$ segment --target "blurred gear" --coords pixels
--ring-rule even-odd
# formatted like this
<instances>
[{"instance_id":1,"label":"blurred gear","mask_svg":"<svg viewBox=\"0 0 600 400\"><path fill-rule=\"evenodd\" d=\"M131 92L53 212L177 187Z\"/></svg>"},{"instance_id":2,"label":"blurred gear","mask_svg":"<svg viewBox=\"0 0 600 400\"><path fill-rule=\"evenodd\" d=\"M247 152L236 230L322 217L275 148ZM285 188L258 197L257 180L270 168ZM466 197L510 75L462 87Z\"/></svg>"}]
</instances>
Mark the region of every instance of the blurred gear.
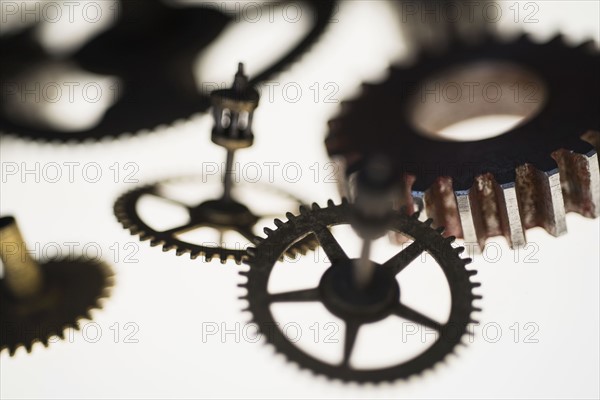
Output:
<instances>
[{"instance_id":1,"label":"blurred gear","mask_svg":"<svg viewBox=\"0 0 600 400\"><path fill-rule=\"evenodd\" d=\"M79 141L94 140L126 134L135 134L190 117L194 114L206 111L210 106L209 96L198 91L193 72L193 66L198 55L223 32L226 27L240 16L227 15L212 4L198 4L193 7L170 6L160 0L121 0L119 18L112 27L91 40L71 56L58 58L46 52L36 39L36 25L20 32L0 36L0 48L5 60L0 65L0 79L4 84L5 100L0 111L0 132L43 141ZM27 74L40 70L45 70L58 60L70 65L77 65L89 72L119 78L118 90L110 89L114 102L94 127L72 131L60 130L37 121L28 113L20 118L11 105L10 96L21 96L20 103L24 95L17 88L22 85L28 92L35 83L28 84ZM306 2L314 13L313 25L306 35L286 54L255 77L251 84L255 85L268 79L294 62L316 42L327 28L335 7L335 2L310 0Z\"/></svg>"},{"instance_id":2,"label":"blurred gear","mask_svg":"<svg viewBox=\"0 0 600 400\"><path fill-rule=\"evenodd\" d=\"M480 310L472 306L473 301L482 297L471 293L479 284L471 281L469 277L477 272L464 267L471 260L461 259L459 255L465 248L452 248L453 238L444 238L426 222L418 222L417 215L410 217L398 212L393 213L386 221L387 229L410 236L415 241L383 264L375 264L370 284L364 288L357 287L352 271L357 260L350 259L329 230L331 226L352 223L353 206L344 201L339 206L330 201L327 208L321 208L315 203L310 210L304 207L300 207L300 215L287 214L288 221L275 220L276 230L265 229L266 236L255 249L248 249L250 270L239 273L247 278L247 282L239 285L248 291L242 298L249 302L247 310L253 314L252 318L267 341L290 360L318 374L345 381L372 382L391 381L408 377L432 366L450 353L460 342L471 319L472 312ZM383 320L392 314L437 331L439 337L427 350L411 359L393 366L376 369L357 369L352 366L351 358L360 326ZM320 302L333 314L344 321L346 326L342 361L338 364L327 363L308 354L291 342L279 329L271 310L271 305L283 302ZM447 323L440 323L402 303L400 288L396 276L424 251L430 253L442 269L450 289L451 299L451 310ZM268 282L275 265L285 251L307 235L315 235L331 264L322 276L318 287L273 294L268 292Z\"/></svg>"},{"instance_id":3,"label":"blurred gear","mask_svg":"<svg viewBox=\"0 0 600 400\"><path fill-rule=\"evenodd\" d=\"M29 353L36 342L40 342L47 347L52 336L64 337L64 331L68 328L78 329L79 319L91 319L90 310L101 308L100 299L108 297L108 289L112 284L112 274L108 266L100 262L67 258L39 264L29 256L15 221L12 217L0 218L0 254L4 268L4 277L0 281L0 351L7 349L12 357L20 346L24 346Z\"/></svg>"},{"instance_id":4,"label":"blurred gear","mask_svg":"<svg viewBox=\"0 0 600 400\"><path fill-rule=\"evenodd\" d=\"M565 44L560 36L544 44L533 43L526 35L509 42L502 42L487 35L477 46L456 41L443 55L422 54L416 65L407 68L392 67L386 80L380 84L364 84L361 96L343 104L341 114L330 122L326 146L331 157L343 165L347 175L339 178L345 183L343 194L352 197L352 176L367 154L386 153L402 175L402 194L397 197L397 206L406 205L408 210L421 209L434 220L434 226L446 226L446 233L483 246L488 237L504 235L513 247L526 244L525 229L542 226L551 234L557 236L566 232L565 212L573 211L592 218L600 214L600 177L597 150L600 143L600 74L600 56L590 41L574 48ZM439 131L464 120L494 114L525 117L520 123L499 136L472 141L453 141L439 136Z\"/></svg>"}]
</instances>

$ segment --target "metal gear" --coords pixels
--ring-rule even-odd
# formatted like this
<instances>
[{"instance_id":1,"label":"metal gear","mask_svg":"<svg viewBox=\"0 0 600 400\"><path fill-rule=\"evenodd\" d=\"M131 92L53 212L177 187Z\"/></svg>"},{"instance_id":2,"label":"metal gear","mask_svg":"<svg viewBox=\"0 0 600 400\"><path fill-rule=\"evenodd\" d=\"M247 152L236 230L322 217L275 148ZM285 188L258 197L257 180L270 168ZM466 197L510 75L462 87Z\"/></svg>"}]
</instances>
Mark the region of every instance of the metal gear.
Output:
<instances>
[{"instance_id":1,"label":"metal gear","mask_svg":"<svg viewBox=\"0 0 600 400\"><path fill-rule=\"evenodd\" d=\"M0 285L1 323L2 329L0 335L0 351L7 349L11 357L20 346L24 346L27 352L31 352L33 344L40 342L47 347L52 336L57 336L64 340L64 331L69 328L79 329L79 321L83 319L91 320L91 310L102 308L101 299L109 297L109 289L112 285L112 274L105 264L84 259L75 260L66 259L51 261L40 265L43 273L44 287L43 291L35 297L24 301L16 300L6 289L4 285Z\"/></svg>"},{"instance_id":2,"label":"metal gear","mask_svg":"<svg viewBox=\"0 0 600 400\"><path fill-rule=\"evenodd\" d=\"M84 142L135 134L188 118L195 114L207 111L211 105L209 96L196 90L192 68L195 57L237 17L229 16L212 6L172 7L159 0L123 0L117 22L109 29L91 40L73 54L60 60L79 66L92 73L119 77L125 90L119 91L119 98L106 112L98 124L90 128L73 131L65 131L38 124L28 115L16 120L14 110L7 108L11 102L3 100L3 108L0 112L0 133L35 140L54 142ZM14 34L2 35L0 45L3 54L9 55L0 67L0 79L7 88L8 95L10 84L27 81L25 74L35 68L48 69L57 58L46 52L36 39L36 25ZM335 2L310 0L308 4L315 14L314 23L303 39L286 54L259 74L249 83L253 86L265 81L288 67L312 47L326 30L336 7Z\"/></svg>"},{"instance_id":3,"label":"metal gear","mask_svg":"<svg viewBox=\"0 0 600 400\"><path fill-rule=\"evenodd\" d=\"M565 213L571 211L593 218L600 214L600 176L597 151L600 145L600 73L600 56L591 41L575 47L565 44L561 35L544 44L535 43L525 35L506 43L488 35L475 45L456 41L442 54L423 54L412 67L392 67L386 80L379 84L364 84L361 97L344 103L341 114L330 122L326 145L330 156L347 168L348 175L339 177L344 182L343 195L352 196L351 174L367 154L384 153L394 160L403 176L404 193L397 200L408 209L423 208L436 226L445 226L449 234L483 246L488 237L504 235L513 247L526 244L525 230L539 225L555 237L566 232ZM496 113L521 115L531 111L529 117L500 136L476 141L446 141L431 136L431 132L469 118ZM453 81L445 75L482 84L487 79L506 90L498 105L475 97L471 104L465 95L458 101L425 101L430 85L436 90ZM513 100L515 94L509 84L523 84L520 101ZM524 100L533 90L543 97L531 103Z\"/></svg>"},{"instance_id":4,"label":"metal gear","mask_svg":"<svg viewBox=\"0 0 600 400\"><path fill-rule=\"evenodd\" d=\"M206 262L218 257L224 264L228 259L232 259L239 264L247 257L246 248L229 248L221 246L194 244L178 238L175 235L203 227L209 227L217 230L222 234L229 231L236 232L248 240L248 244L256 244L257 237L253 230L258 221L268 216L256 215L245 205L232 199L226 200L222 198L209 200L192 205L169 198L163 188L164 184L178 182L193 181L202 182L201 176L196 178L174 179L163 181L129 191L117 199L114 205L114 212L119 222L134 235L139 235L141 241L150 241L151 246L161 246L165 252L175 249L177 256L189 253L192 260L204 255ZM189 213L189 220L184 225L172 228L165 231L158 231L154 229L139 215L137 207L141 198L147 195L157 197L184 208ZM288 255L294 257L298 255L315 248L314 239L308 238L289 250ZM301 201L286 193L265 186L264 190L270 191L297 204L301 204Z\"/></svg>"},{"instance_id":5,"label":"metal gear","mask_svg":"<svg viewBox=\"0 0 600 400\"><path fill-rule=\"evenodd\" d=\"M325 209L314 203L311 211L305 207L300 207L300 215L287 214L288 221L275 220L277 230L264 229L267 236L256 248L247 250L250 256L246 263L250 266L249 270L240 272L248 281L239 285L248 291L241 298L248 301L247 311L251 312L252 318L267 341L290 360L318 374L344 381L371 382L391 381L419 373L440 361L459 344L474 311L481 311L471 303L482 297L471 292L480 285L469 278L477 272L465 269L469 259L462 259L459 255L465 248L452 248L453 238L443 238L440 233L429 226L430 221L420 222L415 215L411 217L399 212L394 212L387 222L387 229L413 237L414 242L383 264L376 264L371 284L364 292L353 285L352 264L355 260L349 258L329 230L331 226L351 223L352 206L344 200L339 206L330 201ZM391 315L396 315L437 331L439 335L435 343L421 354L409 360L393 366L376 369L356 369L351 366L350 359L359 328L364 324L380 321ZM335 365L321 361L298 348L278 328L269 305L279 302L320 302L333 314L346 322L346 333L342 363ZM441 268L449 286L452 301L450 315L446 323L439 323L400 302L400 289L396 276L424 251L429 252ZM280 256L297 241L310 234L314 234L332 264L322 276L318 287L302 290L272 294L268 290L269 277Z\"/></svg>"},{"instance_id":6,"label":"metal gear","mask_svg":"<svg viewBox=\"0 0 600 400\"><path fill-rule=\"evenodd\" d=\"M52 260L40 265L30 257L26 250L14 219L10 217L0 218L0 237L2 241L1 255L4 266L4 276L0 281L0 351L7 350L12 357L21 345L29 352L37 341L47 347L52 336L64 337L64 331L69 328L78 329L80 319L91 319L90 310L101 308L100 300L109 296L109 289L112 285L112 272L105 263L79 258L67 258Z\"/></svg>"}]
</instances>

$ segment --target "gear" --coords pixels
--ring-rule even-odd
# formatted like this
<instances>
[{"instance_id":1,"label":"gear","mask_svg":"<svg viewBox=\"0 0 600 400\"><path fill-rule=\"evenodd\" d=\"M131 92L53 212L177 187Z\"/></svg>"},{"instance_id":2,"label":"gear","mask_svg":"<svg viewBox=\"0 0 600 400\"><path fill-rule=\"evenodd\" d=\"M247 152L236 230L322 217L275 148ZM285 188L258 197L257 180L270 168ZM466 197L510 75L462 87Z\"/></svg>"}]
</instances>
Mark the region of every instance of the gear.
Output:
<instances>
[{"instance_id":1,"label":"gear","mask_svg":"<svg viewBox=\"0 0 600 400\"><path fill-rule=\"evenodd\" d=\"M277 230L264 229L267 236L257 247L248 249L250 256L246 262L250 269L239 273L247 278L247 282L239 285L248 291L242 298L248 301L247 311L252 312L252 318L267 341L290 360L319 374L345 381L372 382L390 381L408 377L432 366L451 352L460 341L470 322L472 312L481 310L472 306L473 301L482 297L471 292L478 284L469 279L477 271L465 269L465 265L470 261L459 257L464 248L452 248L452 239L442 237L439 232L428 226L429 222L421 222L416 218L395 211L387 221L387 229L413 237L414 242L385 263L376 265L370 286L364 291L357 288L352 281L352 263L356 261L349 258L329 230L331 226L351 223L352 207L345 200L339 206L330 201L327 208L320 208L315 202L311 210L301 206L299 216L287 213L288 221L275 220ZM359 328L363 325L379 321L391 315L396 315L437 331L438 337L434 344L421 354L409 360L393 366L376 369L357 369L352 367L350 360ZM296 347L278 328L270 308L276 302L321 302L332 314L346 322L346 332L342 362L337 365L321 361ZM451 297L451 310L447 323L439 323L400 302L400 288L395 277L424 251L429 252L441 268L449 285ZM332 264L322 276L318 287L302 290L270 294L267 287L273 268L284 252L308 234L314 234Z\"/></svg>"},{"instance_id":2,"label":"gear","mask_svg":"<svg viewBox=\"0 0 600 400\"><path fill-rule=\"evenodd\" d=\"M11 101L5 101L0 112L0 132L36 140L62 142L80 142L110 138L124 134L135 134L183 119L207 110L211 105L209 96L197 91L192 69L196 56L220 34L236 17L227 15L211 6L186 7L182 9L169 6L158 0L133 1L123 0L118 21L108 30L95 37L74 54L66 58L69 64L78 65L92 73L118 77L124 90L117 91L119 96L95 127L85 129L68 131L38 124L29 112L20 119L15 118L19 114L11 109ZM0 36L0 48L3 54L9 55L0 67L0 79L7 87L7 94L12 94L12 85L27 81L27 72L38 69L46 71L57 60L42 48L35 38L36 25L21 32ZM326 30L335 8L334 1L318 1L312 0L307 3L315 13L314 23L303 39L286 54L259 74L249 83L253 86L265 81L294 62L316 42ZM111 87L112 95L116 92Z\"/></svg>"},{"instance_id":3,"label":"gear","mask_svg":"<svg viewBox=\"0 0 600 400\"><path fill-rule=\"evenodd\" d=\"M384 83L364 86L360 97L343 105L341 114L331 121L326 144L330 156L344 165L348 174L339 178L347 183L365 155L384 152L394 160L402 177L404 191L397 201L409 210L422 207L437 226L446 226L446 234L464 238L466 242L478 243L482 248L487 238L503 234L514 248L525 243L525 229L542 226L551 234L557 236L566 232L565 212L573 211L588 217L596 217L600 211L600 178L597 150L600 143L600 74L600 56L590 41L574 48L565 44L561 35L544 44L535 43L525 35L506 43L488 35L477 45L455 42L442 54L423 54L413 67L393 67ZM526 119L500 136L474 141L445 141L434 134L441 129L463 120L493 114L529 114ZM472 96L468 90L485 87L488 82L495 86L486 99L482 89ZM470 87L462 85L462 97L456 97L456 82L470 83ZM445 99L440 96L444 89L455 89ZM344 195L351 196L352 186L347 184Z\"/></svg>"},{"instance_id":4,"label":"gear","mask_svg":"<svg viewBox=\"0 0 600 400\"><path fill-rule=\"evenodd\" d=\"M149 239L151 246L162 246L163 251L169 251L175 248L177 257L189 252L191 259L204 255L206 262L218 257L224 264L229 258L240 264L247 255L246 250L242 245L238 248L226 248L215 244L203 245L191 243L177 237L177 235L204 227L214 228L222 235L227 232L236 232L246 239L249 244L255 244L257 239L253 230L259 220L268 217L254 214L247 206L232 199L219 198L197 203L191 206L186 203L170 198L164 189L165 184L192 182L196 181L198 185L206 184L200 176L195 178L175 179L160 182L133 190L122 195L114 204L114 212L119 222L134 235L138 235L143 242ZM147 195L157 197L184 208L189 215L188 221L183 225L163 231L157 231L150 226L138 212L138 205L141 199ZM288 252L289 256L294 257L316 247L313 238L307 238ZM265 187L262 191L269 191L296 204L301 204L299 200L288 194Z\"/></svg>"},{"instance_id":5,"label":"gear","mask_svg":"<svg viewBox=\"0 0 600 400\"><path fill-rule=\"evenodd\" d=\"M0 351L7 349L11 357L20 346L24 346L27 352L31 352L33 344L40 342L47 347L52 336L57 336L63 339L65 330L69 328L78 329L79 325L78 321L82 319L91 320L90 310L101 308L100 299L109 297L109 289L112 285L112 274L105 264L82 259L64 259L51 261L41 265L44 285L42 291L34 297L24 300L15 298L7 289L2 280L0 286L1 331L0 336Z\"/></svg>"}]
</instances>

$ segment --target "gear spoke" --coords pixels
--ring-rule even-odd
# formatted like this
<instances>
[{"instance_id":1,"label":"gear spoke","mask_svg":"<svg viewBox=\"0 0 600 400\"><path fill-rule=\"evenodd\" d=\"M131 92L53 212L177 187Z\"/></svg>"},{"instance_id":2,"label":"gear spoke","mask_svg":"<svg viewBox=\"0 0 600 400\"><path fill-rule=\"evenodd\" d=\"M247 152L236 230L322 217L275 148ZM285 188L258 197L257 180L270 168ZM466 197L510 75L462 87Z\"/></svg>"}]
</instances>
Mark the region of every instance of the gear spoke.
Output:
<instances>
[{"instance_id":1,"label":"gear spoke","mask_svg":"<svg viewBox=\"0 0 600 400\"><path fill-rule=\"evenodd\" d=\"M435 321L423 314L407 306L400 303L394 311L395 315L413 322L435 330L439 332L443 328L442 324Z\"/></svg>"},{"instance_id":2,"label":"gear spoke","mask_svg":"<svg viewBox=\"0 0 600 400\"><path fill-rule=\"evenodd\" d=\"M346 325L345 335L344 342L344 349L342 365L348 368L351 355L352 355L358 332L362 324L358 322L354 321L345 321Z\"/></svg>"},{"instance_id":3,"label":"gear spoke","mask_svg":"<svg viewBox=\"0 0 600 400\"><path fill-rule=\"evenodd\" d=\"M391 268L394 270L394 274L397 275L413 261L418 257L419 257L424 250L422 244L415 241L407 247L398 253L383 264L383 268Z\"/></svg>"},{"instance_id":4,"label":"gear spoke","mask_svg":"<svg viewBox=\"0 0 600 400\"><path fill-rule=\"evenodd\" d=\"M257 237L258 236L253 233L251 229L243 228L239 228L234 230L236 231L251 243L256 244Z\"/></svg>"},{"instance_id":5,"label":"gear spoke","mask_svg":"<svg viewBox=\"0 0 600 400\"><path fill-rule=\"evenodd\" d=\"M294 291L291 291L273 294L269 294L268 299L269 303L280 302L303 302L320 301L320 293L318 288L312 288L310 289L306 289Z\"/></svg>"},{"instance_id":6,"label":"gear spoke","mask_svg":"<svg viewBox=\"0 0 600 400\"><path fill-rule=\"evenodd\" d=\"M328 258L331 263L343 261L348 259L348 257L338 242L328 228L324 226L321 226L314 231L318 241L325 252Z\"/></svg>"},{"instance_id":7,"label":"gear spoke","mask_svg":"<svg viewBox=\"0 0 600 400\"><path fill-rule=\"evenodd\" d=\"M191 221L187 223L186 224L175 227L161 232L161 234L167 234L171 235L189 231L197 227L200 224Z\"/></svg>"},{"instance_id":8,"label":"gear spoke","mask_svg":"<svg viewBox=\"0 0 600 400\"><path fill-rule=\"evenodd\" d=\"M169 203L173 205L185 208L186 210L190 208L188 205L178 200L163 196L161 194L157 193L148 193L151 195L161 200Z\"/></svg>"}]
</instances>

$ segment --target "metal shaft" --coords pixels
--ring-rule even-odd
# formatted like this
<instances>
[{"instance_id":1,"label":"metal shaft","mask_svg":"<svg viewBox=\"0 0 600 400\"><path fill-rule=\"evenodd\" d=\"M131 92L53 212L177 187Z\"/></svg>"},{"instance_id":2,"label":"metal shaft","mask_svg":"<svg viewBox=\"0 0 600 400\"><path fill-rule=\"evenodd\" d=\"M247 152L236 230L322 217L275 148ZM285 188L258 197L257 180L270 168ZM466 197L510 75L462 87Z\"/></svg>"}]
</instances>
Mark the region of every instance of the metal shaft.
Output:
<instances>
[{"instance_id":1,"label":"metal shaft","mask_svg":"<svg viewBox=\"0 0 600 400\"><path fill-rule=\"evenodd\" d=\"M234 150L228 149L227 148L226 167L223 183L223 193L222 198L226 201L231 201L232 199L231 192L233 184L233 168L234 154Z\"/></svg>"},{"instance_id":2,"label":"metal shaft","mask_svg":"<svg viewBox=\"0 0 600 400\"><path fill-rule=\"evenodd\" d=\"M13 217L4 217L0 219L0 257L3 263L4 271L4 284L14 296L22 299L34 296L39 293L43 285L43 277L41 269L37 263L31 258L27 251L23 238Z\"/></svg>"},{"instance_id":3,"label":"metal shaft","mask_svg":"<svg viewBox=\"0 0 600 400\"><path fill-rule=\"evenodd\" d=\"M375 264L370 260L371 240L363 240L363 245L360 258L354 262L353 268L353 272L355 283L359 289L363 290L368 287L371 282L375 268Z\"/></svg>"}]
</instances>

